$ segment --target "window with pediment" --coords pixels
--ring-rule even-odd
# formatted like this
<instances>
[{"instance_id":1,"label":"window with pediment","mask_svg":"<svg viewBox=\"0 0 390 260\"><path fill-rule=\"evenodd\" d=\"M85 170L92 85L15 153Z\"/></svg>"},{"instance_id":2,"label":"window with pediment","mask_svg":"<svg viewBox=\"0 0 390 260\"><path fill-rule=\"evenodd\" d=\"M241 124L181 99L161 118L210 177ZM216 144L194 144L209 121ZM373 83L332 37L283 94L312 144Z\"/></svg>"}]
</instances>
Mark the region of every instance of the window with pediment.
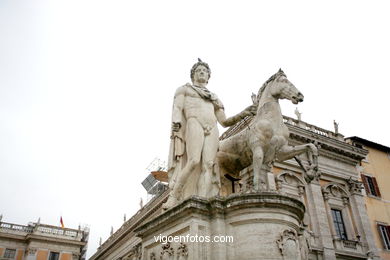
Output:
<instances>
[{"instance_id":1,"label":"window with pediment","mask_svg":"<svg viewBox=\"0 0 390 260\"><path fill-rule=\"evenodd\" d=\"M344 185L337 183L329 183L322 188L323 195L328 214L329 223L331 223L331 231L333 236L335 240L352 241L357 241L357 233L354 229L352 223L352 217L350 214L351 211L349 197L351 196Z\"/></svg>"},{"instance_id":2,"label":"window with pediment","mask_svg":"<svg viewBox=\"0 0 390 260\"><path fill-rule=\"evenodd\" d=\"M299 175L293 172L289 171L284 171L277 175L275 179L276 185L277 190L278 190L287 194L298 196L302 198L302 200L305 196L305 189L306 183L304 179Z\"/></svg>"}]
</instances>

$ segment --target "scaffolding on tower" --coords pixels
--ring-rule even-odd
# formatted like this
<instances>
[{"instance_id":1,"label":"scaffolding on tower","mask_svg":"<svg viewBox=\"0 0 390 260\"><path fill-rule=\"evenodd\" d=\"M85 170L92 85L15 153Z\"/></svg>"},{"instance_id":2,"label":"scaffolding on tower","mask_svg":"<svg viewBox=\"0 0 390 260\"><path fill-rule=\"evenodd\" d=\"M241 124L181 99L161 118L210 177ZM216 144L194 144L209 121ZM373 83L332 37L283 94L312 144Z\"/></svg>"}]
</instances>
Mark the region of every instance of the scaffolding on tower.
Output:
<instances>
[{"instance_id":1,"label":"scaffolding on tower","mask_svg":"<svg viewBox=\"0 0 390 260\"><path fill-rule=\"evenodd\" d=\"M146 169L148 174L148 176L142 181L142 185L145 189L147 192L147 201L151 200L155 196L160 194L165 191L168 187L168 186L167 163L158 158L155 158L149 165Z\"/></svg>"}]
</instances>

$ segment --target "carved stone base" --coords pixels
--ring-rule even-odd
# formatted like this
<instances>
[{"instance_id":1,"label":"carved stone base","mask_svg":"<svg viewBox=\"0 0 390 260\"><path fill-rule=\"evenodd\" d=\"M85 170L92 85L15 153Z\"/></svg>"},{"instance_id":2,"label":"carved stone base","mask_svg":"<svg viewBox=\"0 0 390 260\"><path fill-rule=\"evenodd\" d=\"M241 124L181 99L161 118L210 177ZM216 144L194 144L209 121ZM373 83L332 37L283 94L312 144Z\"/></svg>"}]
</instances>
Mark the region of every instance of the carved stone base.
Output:
<instances>
[{"instance_id":1,"label":"carved stone base","mask_svg":"<svg viewBox=\"0 0 390 260\"><path fill-rule=\"evenodd\" d=\"M292 197L274 192L263 192L261 193L234 194L225 198L215 197L208 200L194 196L187 199L178 205L139 227L136 231L142 240L142 259L146 260L173 259L184 259L188 260L209 259L227 260L240 259L244 260L263 259L301 259L298 234L300 224L303 218L305 209L302 202ZM177 240L170 243L163 244L154 240L163 236L176 236ZM221 242L211 241L216 240L215 236L232 236L233 241ZM203 241L208 237L211 242ZM226 240L232 239L227 237Z\"/></svg>"}]
</instances>

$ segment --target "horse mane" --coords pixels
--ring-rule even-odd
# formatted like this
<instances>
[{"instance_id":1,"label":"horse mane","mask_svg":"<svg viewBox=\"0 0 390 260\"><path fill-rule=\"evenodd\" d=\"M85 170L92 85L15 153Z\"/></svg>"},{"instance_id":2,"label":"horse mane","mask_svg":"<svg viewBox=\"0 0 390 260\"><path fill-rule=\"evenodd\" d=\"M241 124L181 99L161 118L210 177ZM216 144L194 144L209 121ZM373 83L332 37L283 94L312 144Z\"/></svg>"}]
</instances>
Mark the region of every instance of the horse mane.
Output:
<instances>
[{"instance_id":1,"label":"horse mane","mask_svg":"<svg viewBox=\"0 0 390 260\"><path fill-rule=\"evenodd\" d=\"M243 119L232 126L221 135L220 140L221 141L227 139L240 133L245 129L249 129L248 127L252 125L253 124L253 120L255 116L251 115L252 116L247 116ZM285 73L284 73L280 68L278 72L277 72L268 79L262 86L259 90L258 93L257 98L257 102L259 102L262 95L265 89L269 84L270 83L277 79L278 77L283 76L287 77Z\"/></svg>"},{"instance_id":2,"label":"horse mane","mask_svg":"<svg viewBox=\"0 0 390 260\"><path fill-rule=\"evenodd\" d=\"M262 86L259 90L257 96L257 101L260 101L260 99L265 89L268 85L268 84L272 82L276 79L281 76L285 76L286 78L286 75L280 68L278 72L277 72L268 79Z\"/></svg>"}]
</instances>

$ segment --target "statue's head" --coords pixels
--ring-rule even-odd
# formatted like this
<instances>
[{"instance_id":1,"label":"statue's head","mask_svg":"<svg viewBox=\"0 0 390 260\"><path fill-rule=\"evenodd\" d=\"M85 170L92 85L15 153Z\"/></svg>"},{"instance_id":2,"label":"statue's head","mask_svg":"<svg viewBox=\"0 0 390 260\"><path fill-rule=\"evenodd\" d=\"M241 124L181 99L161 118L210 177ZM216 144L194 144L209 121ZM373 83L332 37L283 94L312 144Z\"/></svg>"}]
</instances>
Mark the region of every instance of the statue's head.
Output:
<instances>
[{"instance_id":1,"label":"statue's head","mask_svg":"<svg viewBox=\"0 0 390 260\"><path fill-rule=\"evenodd\" d=\"M195 74L199 66L200 67L204 67L207 71L207 77L206 81L207 83L209 79L211 74L211 71L208 64L204 62L200 59L198 57L198 62L194 64L191 70L191 79L193 83L195 79Z\"/></svg>"}]
</instances>

